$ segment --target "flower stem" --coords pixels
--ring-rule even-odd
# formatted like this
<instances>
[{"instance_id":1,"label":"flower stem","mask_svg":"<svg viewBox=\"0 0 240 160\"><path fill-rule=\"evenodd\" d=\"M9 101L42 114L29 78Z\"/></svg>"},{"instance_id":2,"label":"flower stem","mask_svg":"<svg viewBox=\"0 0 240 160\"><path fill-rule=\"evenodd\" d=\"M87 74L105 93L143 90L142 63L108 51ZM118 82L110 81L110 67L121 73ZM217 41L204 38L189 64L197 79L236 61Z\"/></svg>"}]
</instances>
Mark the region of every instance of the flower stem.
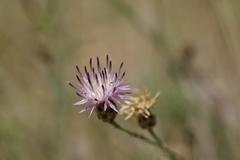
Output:
<instances>
[{"instance_id":1,"label":"flower stem","mask_svg":"<svg viewBox=\"0 0 240 160\"><path fill-rule=\"evenodd\" d=\"M117 129L128 134L129 135L133 137L141 140L152 145L157 146L158 146L158 143L155 142L144 136L140 134L136 133L124 128L117 123L117 122L114 121L109 123Z\"/></svg>"},{"instance_id":2,"label":"flower stem","mask_svg":"<svg viewBox=\"0 0 240 160\"><path fill-rule=\"evenodd\" d=\"M171 160L183 160L183 158L178 155L172 150L166 146L165 146L163 142L156 134L152 128L149 128L148 130L152 137L154 138L157 143L158 147L162 150L168 155Z\"/></svg>"},{"instance_id":3,"label":"flower stem","mask_svg":"<svg viewBox=\"0 0 240 160\"><path fill-rule=\"evenodd\" d=\"M148 130L151 135L154 139L156 141L153 141L150 139L142 135L129 130L124 128L117 123L118 122L113 121L108 123L110 124L116 128L117 129L128 134L129 135L133 137L141 140L147 143L155 146L160 148L163 152L167 154L171 160L183 160L183 158L178 155L174 151L167 147L166 147L162 141L156 134L152 128L149 128Z\"/></svg>"}]
</instances>

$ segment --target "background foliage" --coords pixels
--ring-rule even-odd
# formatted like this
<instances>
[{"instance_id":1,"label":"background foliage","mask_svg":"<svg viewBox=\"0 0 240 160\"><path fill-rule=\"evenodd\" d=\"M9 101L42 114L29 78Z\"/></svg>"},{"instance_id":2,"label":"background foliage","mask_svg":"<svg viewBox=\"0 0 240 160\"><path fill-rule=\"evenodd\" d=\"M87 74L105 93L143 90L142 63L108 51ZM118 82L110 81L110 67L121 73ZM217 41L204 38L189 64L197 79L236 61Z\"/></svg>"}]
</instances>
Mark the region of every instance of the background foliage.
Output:
<instances>
[{"instance_id":1,"label":"background foliage","mask_svg":"<svg viewBox=\"0 0 240 160\"><path fill-rule=\"evenodd\" d=\"M86 114L78 115L78 109L71 106L77 99L66 82L74 79L74 64L84 66L90 57L98 55L103 58L109 52L116 68L123 59L127 73L127 80L136 88L147 89L154 93L160 90L161 94L159 104L152 110L158 117L157 131L170 147L188 159L217 160L240 160L239 150L240 146L239 108L240 90L239 82L240 78L240 18L240 0L134 0L130 1L124 0L17 0L0 0L0 7L0 151L0 160L7 160L97 160L116 160L167 159L158 150L141 142L136 141L97 120L94 116L89 120ZM138 132L134 119L126 123L120 116L118 121Z\"/></svg>"}]
</instances>

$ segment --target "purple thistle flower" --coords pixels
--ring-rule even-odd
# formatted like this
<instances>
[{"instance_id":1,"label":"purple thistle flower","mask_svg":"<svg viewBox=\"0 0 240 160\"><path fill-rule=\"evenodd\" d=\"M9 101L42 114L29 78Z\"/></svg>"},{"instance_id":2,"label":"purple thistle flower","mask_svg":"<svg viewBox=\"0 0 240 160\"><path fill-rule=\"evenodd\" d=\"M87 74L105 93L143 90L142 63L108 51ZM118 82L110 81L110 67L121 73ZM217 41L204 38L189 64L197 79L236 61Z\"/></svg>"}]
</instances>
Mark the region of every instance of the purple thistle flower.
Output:
<instances>
[{"instance_id":1,"label":"purple thistle flower","mask_svg":"<svg viewBox=\"0 0 240 160\"><path fill-rule=\"evenodd\" d=\"M103 110L111 109L118 113L118 110L115 104L121 104L121 101L128 99L128 95L131 88L130 88L129 84L123 83L123 79L126 73L122 71L123 65L123 61L121 64L117 72L112 72L112 62L107 54L106 59L106 66L101 67L99 58L96 59L97 65L96 70L94 67L92 57L89 63L90 69L89 67L89 71L85 65L84 69L85 73L82 74L77 64L76 66L77 72L76 77L78 81L75 85L70 82L69 81L69 85L75 89L77 95L82 99L77 102L73 104L77 106L80 105L84 105L84 108L79 112L81 113L90 110L90 116L93 111L99 106L103 106Z\"/></svg>"}]
</instances>

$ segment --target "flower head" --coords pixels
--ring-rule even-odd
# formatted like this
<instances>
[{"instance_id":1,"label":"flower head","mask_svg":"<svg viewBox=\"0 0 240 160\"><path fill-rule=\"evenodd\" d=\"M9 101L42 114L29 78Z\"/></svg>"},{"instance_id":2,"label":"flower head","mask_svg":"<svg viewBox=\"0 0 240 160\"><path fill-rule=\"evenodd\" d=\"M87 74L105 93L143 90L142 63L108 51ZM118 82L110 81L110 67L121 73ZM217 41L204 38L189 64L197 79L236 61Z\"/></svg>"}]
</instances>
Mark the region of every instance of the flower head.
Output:
<instances>
[{"instance_id":1,"label":"flower head","mask_svg":"<svg viewBox=\"0 0 240 160\"><path fill-rule=\"evenodd\" d=\"M130 89L130 86L122 81L126 73L122 71L123 65L123 61L121 64L117 72L112 72L112 62L107 54L106 59L106 65L101 67L100 61L98 57L96 59L96 68L93 64L92 58L90 59L89 66L89 71L86 65L84 68L84 73L83 75L79 68L77 64L76 67L77 72L76 77L78 81L76 84L69 82L69 85L75 89L77 94L81 99L73 105L84 105L84 108L79 112L84 112L90 110L90 115L92 114L93 110L100 106L104 112L110 109L118 112L116 105L117 103L120 104L122 100L127 100Z\"/></svg>"},{"instance_id":2,"label":"flower head","mask_svg":"<svg viewBox=\"0 0 240 160\"><path fill-rule=\"evenodd\" d=\"M142 93L138 93L137 96L133 97L131 97L128 101L124 102L127 103L121 108L120 113L121 114L125 114L126 116L125 121L133 116L144 116L142 117L147 118L151 116L150 110L149 109L155 104L157 99L160 94L159 92L153 97L150 96L149 92L145 91Z\"/></svg>"}]
</instances>

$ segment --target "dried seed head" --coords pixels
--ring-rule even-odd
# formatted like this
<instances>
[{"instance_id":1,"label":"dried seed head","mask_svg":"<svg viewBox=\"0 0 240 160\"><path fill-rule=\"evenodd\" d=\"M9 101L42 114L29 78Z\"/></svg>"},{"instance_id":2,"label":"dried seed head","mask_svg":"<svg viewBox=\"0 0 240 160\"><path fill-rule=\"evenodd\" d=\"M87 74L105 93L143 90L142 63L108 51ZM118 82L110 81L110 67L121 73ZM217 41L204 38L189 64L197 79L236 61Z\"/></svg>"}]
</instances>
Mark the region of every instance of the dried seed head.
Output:
<instances>
[{"instance_id":1,"label":"dried seed head","mask_svg":"<svg viewBox=\"0 0 240 160\"><path fill-rule=\"evenodd\" d=\"M151 116L150 109L156 102L157 99L160 93L159 92L153 97L151 97L149 93L146 91L142 92L144 93L138 93L137 96L130 98L130 100L129 101L125 101L126 104L121 108L120 113L126 115L125 121L133 116L139 117L137 116L142 116L146 118L147 118Z\"/></svg>"}]
</instances>

